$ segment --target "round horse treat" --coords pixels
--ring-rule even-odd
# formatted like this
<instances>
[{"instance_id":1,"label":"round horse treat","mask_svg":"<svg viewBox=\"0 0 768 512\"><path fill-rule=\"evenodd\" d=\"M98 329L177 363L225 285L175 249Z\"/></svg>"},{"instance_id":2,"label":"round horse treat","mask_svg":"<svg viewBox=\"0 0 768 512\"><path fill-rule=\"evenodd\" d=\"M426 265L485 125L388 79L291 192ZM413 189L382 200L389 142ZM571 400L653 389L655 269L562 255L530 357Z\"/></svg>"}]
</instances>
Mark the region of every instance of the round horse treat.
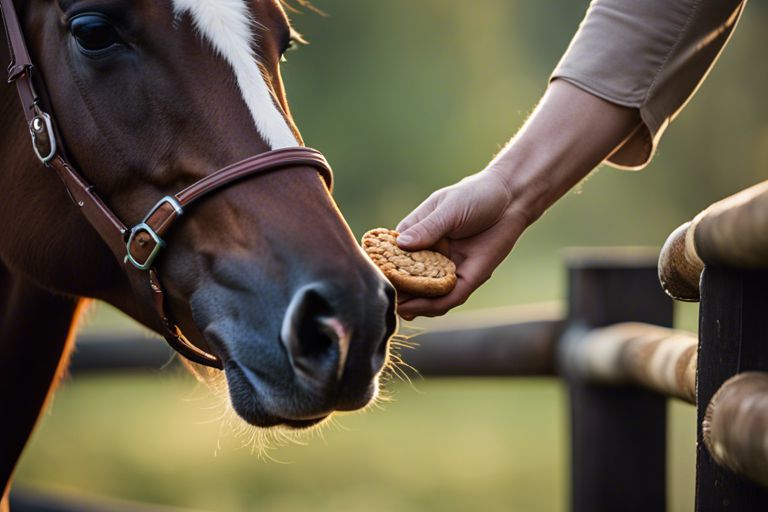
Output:
<instances>
[{"instance_id":1,"label":"round horse treat","mask_svg":"<svg viewBox=\"0 0 768 512\"><path fill-rule=\"evenodd\" d=\"M382 271L399 292L420 297L436 297L445 295L451 292L457 283L456 265L447 257L437 252L426 250L411 252L399 248L396 241L400 233L384 228L377 228L366 233L362 238L362 246L365 252Z\"/></svg>"}]
</instances>

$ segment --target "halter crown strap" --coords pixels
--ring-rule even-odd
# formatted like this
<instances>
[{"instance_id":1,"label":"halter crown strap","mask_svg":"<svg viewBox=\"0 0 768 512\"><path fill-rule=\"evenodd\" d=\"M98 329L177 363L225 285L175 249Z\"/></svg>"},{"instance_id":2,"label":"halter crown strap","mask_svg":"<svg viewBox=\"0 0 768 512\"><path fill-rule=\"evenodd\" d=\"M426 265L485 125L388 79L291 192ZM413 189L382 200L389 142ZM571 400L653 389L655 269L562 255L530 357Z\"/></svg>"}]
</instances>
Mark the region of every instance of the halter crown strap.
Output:
<instances>
[{"instance_id":1,"label":"halter crown strap","mask_svg":"<svg viewBox=\"0 0 768 512\"><path fill-rule=\"evenodd\" d=\"M219 358L200 349L186 339L167 313L164 292L154 262L160 251L166 244L162 237L190 204L219 189L240 180L287 168L312 167L320 173L330 191L332 186L332 170L320 151L304 147L279 149L251 157L217 171L172 196L166 196L151 209L141 222L129 230L98 195L91 184L68 162L57 143L55 125L52 117L42 110L32 77L34 68L12 0L0 0L0 8L12 60L8 68L8 83L15 83L29 129L35 154L46 167L52 168L63 182L71 198L91 225L109 247L130 278L147 274L152 306L159 319L163 335L170 346L183 356L194 362L220 369L224 366Z\"/></svg>"}]
</instances>

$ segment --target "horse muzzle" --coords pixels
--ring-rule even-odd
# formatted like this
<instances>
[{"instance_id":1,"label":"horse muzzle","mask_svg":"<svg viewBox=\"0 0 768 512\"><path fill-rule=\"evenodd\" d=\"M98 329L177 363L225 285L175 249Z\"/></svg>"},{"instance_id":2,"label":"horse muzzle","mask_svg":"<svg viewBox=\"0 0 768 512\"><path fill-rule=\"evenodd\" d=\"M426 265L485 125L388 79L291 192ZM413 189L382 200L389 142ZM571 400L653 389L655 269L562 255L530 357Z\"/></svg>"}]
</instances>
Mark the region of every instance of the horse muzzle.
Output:
<instances>
[{"instance_id":1,"label":"horse muzzle","mask_svg":"<svg viewBox=\"0 0 768 512\"><path fill-rule=\"evenodd\" d=\"M241 321L249 316L242 313L219 318L204 330L207 341L222 354L233 407L244 420L257 426L268 427L282 424L294 428L304 428L314 425L335 411L361 409L373 400L378 392L378 377L387 361L390 338L396 328L394 288L377 274L370 284L355 286L347 280L335 279L317 280L301 286L294 290L279 324L275 318L262 318L258 329Z\"/></svg>"}]
</instances>

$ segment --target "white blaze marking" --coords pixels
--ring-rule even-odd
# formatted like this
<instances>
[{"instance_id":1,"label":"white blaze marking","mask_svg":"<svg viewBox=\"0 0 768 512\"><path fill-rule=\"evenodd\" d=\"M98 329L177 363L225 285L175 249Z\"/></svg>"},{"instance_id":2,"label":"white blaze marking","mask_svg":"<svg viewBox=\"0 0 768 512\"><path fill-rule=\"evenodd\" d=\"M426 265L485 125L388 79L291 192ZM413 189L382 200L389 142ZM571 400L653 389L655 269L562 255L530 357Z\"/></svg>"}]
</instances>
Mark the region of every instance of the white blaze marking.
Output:
<instances>
[{"instance_id":1,"label":"white blaze marking","mask_svg":"<svg viewBox=\"0 0 768 512\"><path fill-rule=\"evenodd\" d=\"M246 104L250 111L257 129L260 134L272 149L299 146L298 142L281 111L277 108L274 97L267 85L253 49L254 29L255 22L250 15L246 0L173 0L174 14L178 19L187 11L191 16L194 26L212 46L214 50L230 64L233 69L237 83Z\"/></svg>"}]
</instances>

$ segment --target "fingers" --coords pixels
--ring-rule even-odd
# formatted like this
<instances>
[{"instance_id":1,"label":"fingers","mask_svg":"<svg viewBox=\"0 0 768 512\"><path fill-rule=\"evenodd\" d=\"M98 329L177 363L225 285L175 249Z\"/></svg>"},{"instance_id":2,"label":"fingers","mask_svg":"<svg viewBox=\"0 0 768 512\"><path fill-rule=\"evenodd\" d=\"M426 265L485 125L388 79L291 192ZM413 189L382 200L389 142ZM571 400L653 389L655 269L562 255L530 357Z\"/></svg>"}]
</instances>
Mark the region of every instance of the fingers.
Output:
<instances>
[{"instance_id":1,"label":"fingers","mask_svg":"<svg viewBox=\"0 0 768 512\"><path fill-rule=\"evenodd\" d=\"M423 298L416 298L408 300L399 304L397 308L398 314L405 320L409 321L414 319L418 316L424 316L428 317L441 316L451 309L464 303L475 288L464 281L460 281L454 290L449 295L435 299Z\"/></svg>"},{"instance_id":2,"label":"fingers","mask_svg":"<svg viewBox=\"0 0 768 512\"><path fill-rule=\"evenodd\" d=\"M412 320L417 316L440 316L452 309L464 303L474 291L490 277L491 265L482 258L467 259L457 272L458 278L457 285L451 293L445 296L432 299L428 298L415 298L404 301L398 304L398 313L404 320Z\"/></svg>"},{"instance_id":3,"label":"fingers","mask_svg":"<svg viewBox=\"0 0 768 512\"><path fill-rule=\"evenodd\" d=\"M452 226L450 221L443 212L441 208L432 211L432 212L423 219L403 231L397 239L398 244L401 248L412 251L430 248L437 244L449 231Z\"/></svg>"},{"instance_id":4,"label":"fingers","mask_svg":"<svg viewBox=\"0 0 768 512\"><path fill-rule=\"evenodd\" d=\"M396 230L402 232L419 222L435 210L438 202L436 198L438 192L435 192L427 198L401 221L397 226Z\"/></svg>"},{"instance_id":5,"label":"fingers","mask_svg":"<svg viewBox=\"0 0 768 512\"><path fill-rule=\"evenodd\" d=\"M396 230L402 233L415 224L416 224L433 212L437 205L437 201L435 197L436 194L432 194L398 224Z\"/></svg>"},{"instance_id":6,"label":"fingers","mask_svg":"<svg viewBox=\"0 0 768 512\"><path fill-rule=\"evenodd\" d=\"M452 224L444 208L441 208L441 190L430 196L410 214L398 224L397 229L400 233L397 242L401 248L414 251L430 248L442 238L450 228Z\"/></svg>"},{"instance_id":7,"label":"fingers","mask_svg":"<svg viewBox=\"0 0 768 512\"><path fill-rule=\"evenodd\" d=\"M495 228L473 238L451 242L451 258L457 265L457 285L451 293L443 297L435 298L415 298L401 302L398 306L398 312L405 320L411 320L417 316L439 316L464 303L473 292L491 277L495 269L511 251L516 241L525 228L525 223L514 217L509 217Z\"/></svg>"},{"instance_id":8,"label":"fingers","mask_svg":"<svg viewBox=\"0 0 768 512\"><path fill-rule=\"evenodd\" d=\"M406 302L414 299L414 296L398 291L397 294L397 302L398 306Z\"/></svg>"}]
</instances>

